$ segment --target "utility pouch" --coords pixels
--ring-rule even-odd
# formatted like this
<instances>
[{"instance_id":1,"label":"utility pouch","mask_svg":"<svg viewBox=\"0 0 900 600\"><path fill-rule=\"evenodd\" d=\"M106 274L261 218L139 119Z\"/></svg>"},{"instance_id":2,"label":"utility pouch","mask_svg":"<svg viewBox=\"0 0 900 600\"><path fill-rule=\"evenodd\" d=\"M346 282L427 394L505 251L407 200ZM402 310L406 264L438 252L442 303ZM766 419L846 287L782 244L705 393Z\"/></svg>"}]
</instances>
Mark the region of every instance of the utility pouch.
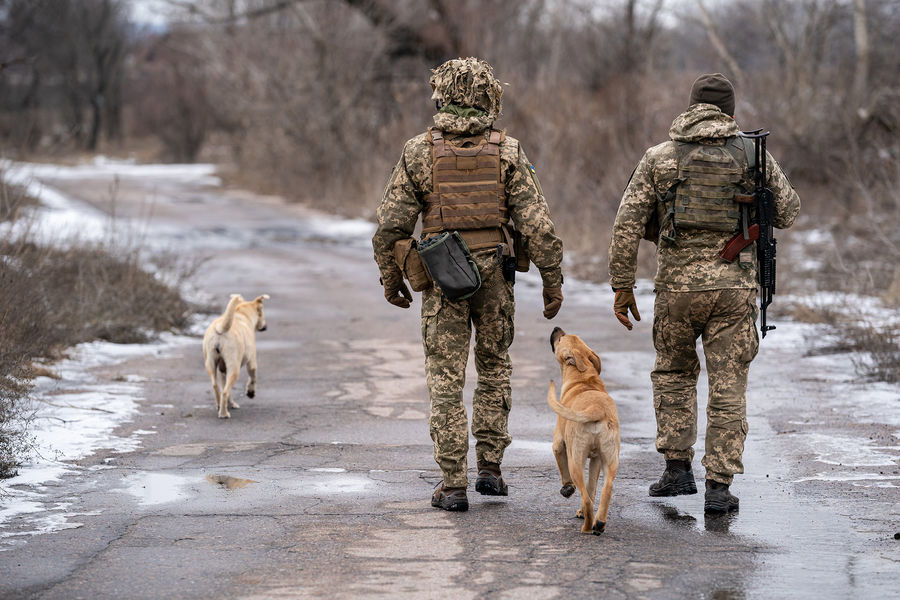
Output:
<instances>
[{"instance_id":1,"label":"utility pouch","mask_svg":"<svg viewBox=\"0 0 900 600\"><path fill-rule=\"evenodd\" d=\"M522 233L516 229L513 233L515 261L515 270L521 272L528 272L530 267L530 259L527 253Z\"/></svg>"},{"instance_id":2,"label":"utility pouch","mask_svg":"<svg viewBox=\"0 0 900 600\"><path fill-rule=\"evenodd\" d=\"M516 257L510 256L508 246L504 244L497 245L497 259L503 276L506 281L511 283L515 283L515 279L517 267Z\"/></svg>"},{"instance_id":3,"label":"utility pouch","mask_svg":"<svg viewBox=\"0 0 900 600\"><path fill-rule=\"evenodd\" d=\"M451 232L445 232L421 242L418 247L418 252L421 259L432 278L447 298L453 301L469 298L476 293L481 286L481 277L476 265L472 259L467 246L457 231Z\"/></svg>"},{"instance_id":4,"label":"utility pouch","mask_svg":"<svg viewBox=\"0 0 900 600\"><path fill-rule=\"evenodd\" d=\"M660 234L660 224L658 216L658 212L654 206L651 216L646 225L642 237L642 239L650 241L656 244L659 242Z\"/></svg>"},{"instance_id":5,"label":"utility pouch","mask_svg":"<svg viewBox=\"0 0 900 600\"><path fill-rule=\"evenodd\" d=\"M432 286L432 280L419 255L416 242L413 238L406 238L397 241L394 246L394 258L397 265L410 284L413 291L422 291Z\"/></svg>"}]
</instances>

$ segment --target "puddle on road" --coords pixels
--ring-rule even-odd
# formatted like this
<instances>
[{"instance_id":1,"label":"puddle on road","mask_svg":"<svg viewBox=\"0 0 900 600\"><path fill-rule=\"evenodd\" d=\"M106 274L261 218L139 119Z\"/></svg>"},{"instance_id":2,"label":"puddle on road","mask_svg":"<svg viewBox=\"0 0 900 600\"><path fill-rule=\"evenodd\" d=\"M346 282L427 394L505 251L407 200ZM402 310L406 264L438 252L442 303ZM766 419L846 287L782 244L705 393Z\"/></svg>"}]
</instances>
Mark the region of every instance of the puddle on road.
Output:
<instances>
[{"instance_id":1,"label":"puddle on road","mask_svg":"<svg viewBox=\"0 0 900 600\"><path fill-rule=\"evenodd\" d=\"M129 476L125 480L126 487L117 491L128 493L139 501L143 505L154 505L172 502L186 498L188 494L184 488L194 480L185 476L160 473L144 472Z\"/></svg>"},{"instance_id":2,"label":"puddle on road","mask_svg":"<svg viewBox=\"0 0 900 600\"><path fill-rule=\"evenodd\" d=\"M216 475L210 474L206 476L206 480L213 484L217 484L229 490L237 489L245 487L250 484L259 482L252 480L232 477L228 475Z\"/></svg>"},{"instance_id":3,"label":"puddle on road","mask_svg":"<svg viewBox=\"0 0 900 600\"><path fill-rule=\"evenodd\" d=\"M284 482L290 493L305 496L317 496L324 497L347 494L360 494L370 491L377 483L365 475L349 473L342 469L334 468L313 468L308 470L298 478Z\"/></svg>"}]
</instances>

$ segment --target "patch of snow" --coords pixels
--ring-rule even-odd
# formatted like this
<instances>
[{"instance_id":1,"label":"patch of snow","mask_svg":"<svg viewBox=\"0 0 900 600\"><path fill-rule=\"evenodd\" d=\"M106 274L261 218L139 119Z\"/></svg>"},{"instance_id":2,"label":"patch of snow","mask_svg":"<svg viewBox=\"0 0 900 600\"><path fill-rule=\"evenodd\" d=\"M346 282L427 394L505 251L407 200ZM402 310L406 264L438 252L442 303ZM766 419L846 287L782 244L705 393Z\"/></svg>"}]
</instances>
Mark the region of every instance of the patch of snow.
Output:
<instances>
[{"instance_id":1,"label":"patch of snow","mask_svg":"<svg viewBox=\"0 0 900 600\"><path fill-rule=\"evenodd\" d=\"M114 435L116 428L132 419L138 413L142 387L136 383L98 383L90 371L93 367L119 364L132 358L153 353L164 355L180 345L197 342L192 338L167 334L158 342L150 344L114 344L107 342L93 342L79 345L70 350L70 357L54 365L62 380L40 377L35 380L34 396L37 410L30 432L35 437L36 454L20 467L18 476L2 481L0 492L0 526L16 525L14 536L35 535L81 525L67 523L66 518L75 514L67 511L70 501L52 503L46 499L49 484L85 469L71 463L103 449L110 449L118 453L133 451L141 446L141 436L157 432L138 430L128 437ZM111 457L106 460L107 466L114 461Z\"/></svg>"}]
</instances>

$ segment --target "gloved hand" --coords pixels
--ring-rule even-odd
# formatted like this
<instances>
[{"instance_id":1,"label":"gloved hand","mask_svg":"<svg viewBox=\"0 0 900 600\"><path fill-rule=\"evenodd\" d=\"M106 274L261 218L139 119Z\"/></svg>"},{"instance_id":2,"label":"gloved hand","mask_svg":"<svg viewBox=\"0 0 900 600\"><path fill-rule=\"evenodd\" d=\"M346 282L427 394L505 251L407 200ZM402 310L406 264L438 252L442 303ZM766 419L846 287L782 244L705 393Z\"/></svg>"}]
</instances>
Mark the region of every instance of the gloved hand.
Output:
<instances>
[{"instance_id":1,"label":"gloved hand","mask_svg":"<svg viewBox=\"0 0 900 600\"><path fill-rule=\"evenodd\" d=\"M641 320L638 310L634 294L631 289L620 289L615 291L614 308L615 314L620 323L630 331L634 327L628 317L629 309L637 322Z\"/></svg>"},{"instance_id":2,"label":"gloved hand","mask_svg":"<svg viewBox=\"0 0 900 600\"><path fill-rule=\"evenodd\" d=\"M544 309L543 314L546 319L552 319L556 316L560 309L563 301L563 295L560 287L545 287L543 289L543 293Z\"/></svg>"},{"instance_id":3,"label":"gloved hand","mask_svg":"<svg viewBox=\"0 0 900 600\"><path fill-rule=\"evenodd\" d=\"M413 298L411 293L404 281L401 279L394 284L384 284L384 295L388 302L401 308L409 308Z\"/></svg>"}]
</instances>

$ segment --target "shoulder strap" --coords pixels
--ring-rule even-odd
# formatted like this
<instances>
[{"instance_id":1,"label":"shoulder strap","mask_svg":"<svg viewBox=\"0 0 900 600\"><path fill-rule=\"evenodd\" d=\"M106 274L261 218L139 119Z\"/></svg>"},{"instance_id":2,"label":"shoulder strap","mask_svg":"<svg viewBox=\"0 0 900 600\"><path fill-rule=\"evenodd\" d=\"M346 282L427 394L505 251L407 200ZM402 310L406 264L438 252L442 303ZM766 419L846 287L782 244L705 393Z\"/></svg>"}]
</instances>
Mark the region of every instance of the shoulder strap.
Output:
<instances>
[{"instance_id":1,"label":"shoulder strap","mask_svg":"<svg viewBox=\"0 0 900 600\"><path fill-rule=\"evenodd\" d=\"M751 175L755 173L757 167L756 162L756 156L754 143L748 138L741 134L740 134L734 138L731 138L730 143L733 139L735 147L740 143L744 152Z\"/></svg>"}]
</instances>

